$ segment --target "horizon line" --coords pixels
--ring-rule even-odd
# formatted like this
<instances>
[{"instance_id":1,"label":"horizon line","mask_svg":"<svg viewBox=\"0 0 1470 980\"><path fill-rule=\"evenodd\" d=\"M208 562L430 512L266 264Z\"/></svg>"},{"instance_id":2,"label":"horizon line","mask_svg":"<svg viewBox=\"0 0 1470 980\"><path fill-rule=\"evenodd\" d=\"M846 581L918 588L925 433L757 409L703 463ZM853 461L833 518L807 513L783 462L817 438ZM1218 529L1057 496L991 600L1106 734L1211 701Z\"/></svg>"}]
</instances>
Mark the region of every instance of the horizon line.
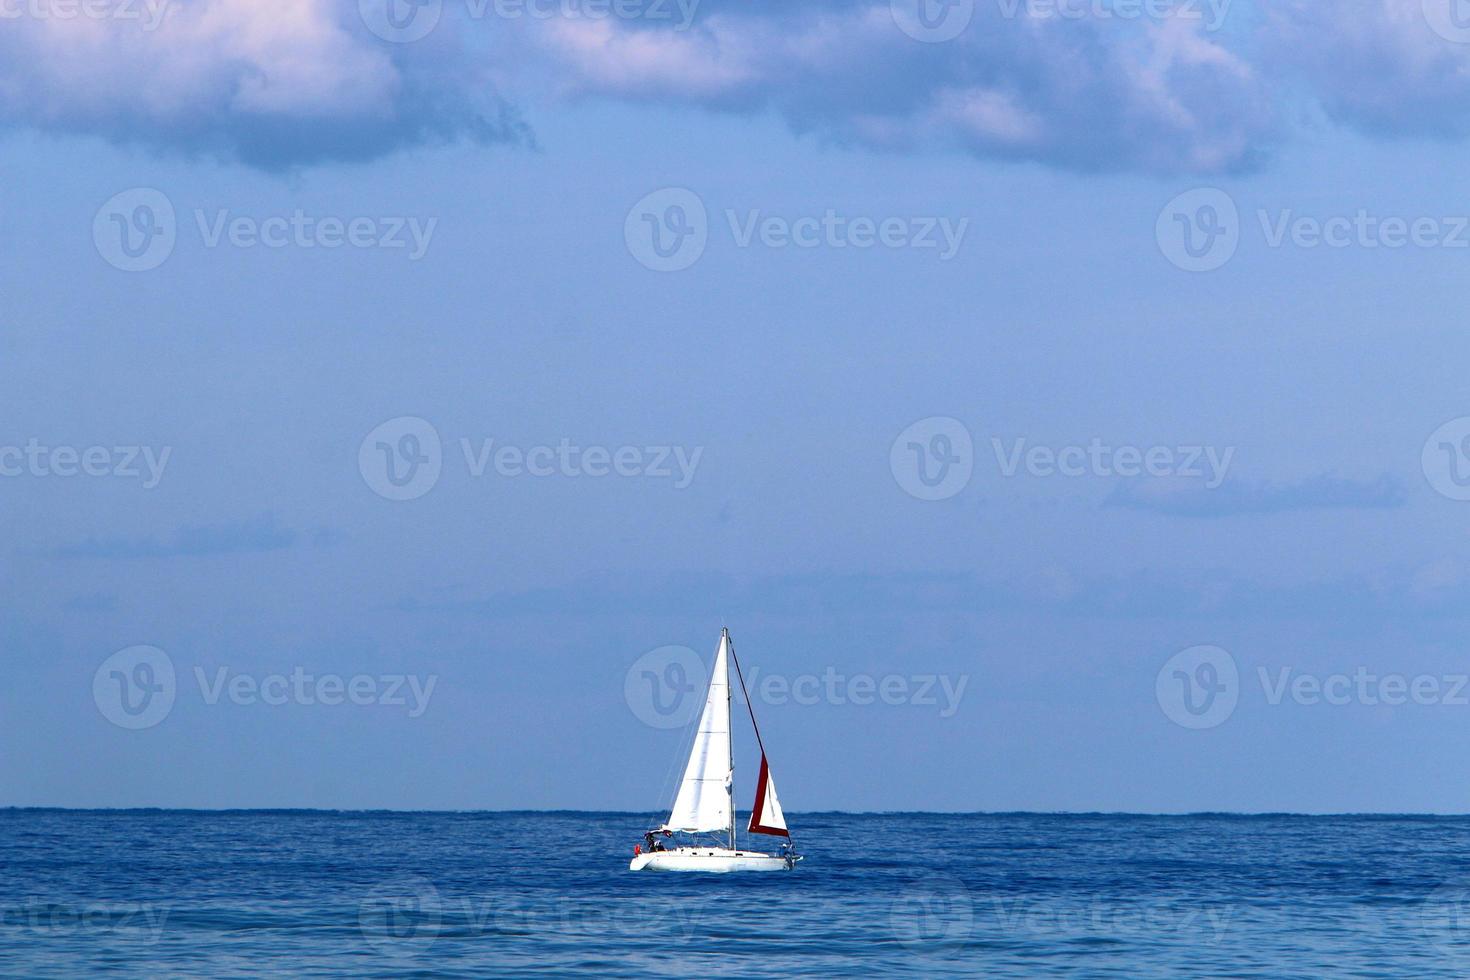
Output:
<instances>
[{"instance_id":1,"label":"horizon line","mask_svg":"<svg viewBox=\"0 0 1470 980\"><path fill-rule=\"evenodd\" d=\"M885 816L1004 817L1128 817L1151 818L1227 817L1234 818L1289 817L1308 818L1453 818L1470 817L1468 812L1411 811L1242 811L1206 810L1197 811L1031 810L811 810L789 812L793 815L814 817L829 816L880 817ZM458 815L610 815L647 818L649 811L560 808L536 809L532 808L412 809L383 808L271 807L73 806L12 804L0 806L0 812L127 813L269 814Z\"/></svg>"}]
</instances>

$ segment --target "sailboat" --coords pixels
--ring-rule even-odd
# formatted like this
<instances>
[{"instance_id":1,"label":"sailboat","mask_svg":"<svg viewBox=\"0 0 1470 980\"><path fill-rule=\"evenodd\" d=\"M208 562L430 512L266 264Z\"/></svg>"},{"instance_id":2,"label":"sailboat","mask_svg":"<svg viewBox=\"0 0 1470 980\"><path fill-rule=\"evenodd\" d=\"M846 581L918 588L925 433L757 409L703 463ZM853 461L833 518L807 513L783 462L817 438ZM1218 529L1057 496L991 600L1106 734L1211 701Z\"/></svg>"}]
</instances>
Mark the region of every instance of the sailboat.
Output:
<instances>
[{"instance_id":1,"label":"sailboat","mask_svg":"<svg viewBox=\"0 0 1470 980\"><path fill-rule=\"evenodd\" d=\"M629 870L703 871L711 872L791 870L802 857L797 855L778 799L765 750L727 627L722 629L706 699L690 755L672 810L663 825L644 834L646 845L636 845ZM786 839L778 854L737 848L731 728L730 660L734 662L761 755L755 800L747 829L749 834L764 834ZM727 835L727 842L708 840L667 848L662 841L675 835Z\"/></svg>"}]
</instances>

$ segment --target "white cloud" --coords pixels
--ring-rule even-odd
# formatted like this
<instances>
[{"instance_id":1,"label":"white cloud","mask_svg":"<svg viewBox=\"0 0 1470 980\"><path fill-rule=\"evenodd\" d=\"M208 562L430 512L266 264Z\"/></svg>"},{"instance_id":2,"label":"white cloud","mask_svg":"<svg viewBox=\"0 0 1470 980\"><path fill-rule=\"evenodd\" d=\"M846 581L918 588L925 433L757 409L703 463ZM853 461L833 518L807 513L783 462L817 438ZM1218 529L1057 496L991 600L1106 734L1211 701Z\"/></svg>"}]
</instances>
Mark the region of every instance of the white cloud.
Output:
<instances>
[{"instance_id":1,"label":"white cloud","mask_svg":"<svg viewBox=\"0 0 1470 980\"><path fill-rule=\"evenodd\" d=\"M143 20L120 17L19 16L0 22L0 121L40 128L94 133L115 138L239 156L270 167L304 160L370 156L435 134L452 135L459 130L486 135L500 120L486 121L479 106L432 82L445 68L424 57L423 49L397 50L368 35L354 19L342 21L343 6L324 0L173 0L154 30Z\"/></svg>"},{"instance_id":2,"label":"white cloud","mask_svg":"<svg viewBox=\"0 0 1470 980\"><path fill-rule=\"evenodd\" d=\"M529 103L550 97L693 105L721 112L774 111L799 132L892 149L947 145L982 157L1027 160L1076 169L1206 174L1252 167L1281 140L1279 106L1315 98L1332 118L1374 134L1470 134L1470 44L1454 44L1432 30L1421 0L1358 0L1345 6L1302 0L1258 3L1262 30L1209 31L1202 20L1180 17L1135 21L1095 17L1004 16L1002 4L977 3L969 28L948 42L923 44L899 30L887 3L876 0L812 0L804 4L743 0L701 0L694 21L580 16L499 17L445 0L442 20L425 39L392 44L367 31L352 0L171 0L157 30L144 30L151 0L139 0L142 19L20 16L0 20L0 124L85 133L278 167L323 160L363 159L428 141L464 138L487 141L527 138L509 99Z\"/></svg>"}]
</instances>

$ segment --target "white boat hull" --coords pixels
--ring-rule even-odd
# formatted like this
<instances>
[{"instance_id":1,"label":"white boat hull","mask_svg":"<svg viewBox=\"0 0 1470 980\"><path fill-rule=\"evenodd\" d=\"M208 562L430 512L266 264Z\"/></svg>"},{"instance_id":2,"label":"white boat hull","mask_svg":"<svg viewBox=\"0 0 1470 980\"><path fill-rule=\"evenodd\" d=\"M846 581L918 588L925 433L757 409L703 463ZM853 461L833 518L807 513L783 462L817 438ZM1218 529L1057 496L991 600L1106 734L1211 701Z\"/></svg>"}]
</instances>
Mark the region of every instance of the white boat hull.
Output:
<instances>
[{"instance_id":1,"label":"white boat hull","mask_svg":"<svg viewBox=\"0 0 1470 980\"><path fill-rule=\"evenodd\" d=\"M635 855L630 864L630 870L684 871L720 873L742 871L776 871L787 870L794 865L781 855L710 847L680 847L672 850L657 851Z\"/></svg>"}]
</instances>

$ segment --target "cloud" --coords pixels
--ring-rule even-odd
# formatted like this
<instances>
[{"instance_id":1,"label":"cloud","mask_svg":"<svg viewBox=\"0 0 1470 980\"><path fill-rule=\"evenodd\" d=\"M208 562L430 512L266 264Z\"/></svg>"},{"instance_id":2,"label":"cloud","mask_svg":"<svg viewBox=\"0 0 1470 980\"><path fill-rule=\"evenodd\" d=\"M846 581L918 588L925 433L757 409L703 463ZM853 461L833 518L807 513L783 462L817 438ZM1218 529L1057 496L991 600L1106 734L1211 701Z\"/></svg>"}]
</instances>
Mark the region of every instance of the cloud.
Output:
<instances>
[{"instance_id":1,"label":"cloud","mask_svg":"<svg viewBox=\"0 0 1470 980\"><path fill-rule=\"evenodd\" d=\"M261 515L251 519L215 525L187 526L162 539L152 536L138 538L116 537L91 537L79 544L59 548L52 552L53 557L73 559L102 559L129 560L183 557L201 557L281 550L295 546L303 537L297 531L281 526L272 515ZM323 543L322 531L313 536L316 543Z\"/></svg>"},{"instance_id":2,"label":"cloud","mask_svg":"<svg viewBox=\"0 0 1470 980\"><path fill-rule=\"evenodd\" d=\"M1267 514L1320 509L1387 509L1402 506L1406 499L1405 489L1387 473L1369 481L1360 481L1324 474L1292 483L1251 482L1231 478L1212 490L1199 480L1153 480L1121 482L1106 499L1103 505L1182 517L1213 518L1250 514Z\"/></svg>"},{"instance_id":3,"label":"cloud","mask_svg":"<svg viewBox=\"0 0 1470 980\"><path fill-rule=\"evenodd\" d=\"M1426 136L1459 137L1470 133L1470 43L1456 43L1444 35L1460 30L1450 18L1450 8L1461 0L1356 0L1346 3L1322 3L1315 0L1278 0L1267 8L1267 53L1274 67L1299 77L1330 119L1378 137ZM1462 40L1470 42L1470 30Z\"/></svg>"},{"instance_id":4,"label":"cloud","mask_svg":"<svg viewBox=\"0 0 1470 980\"><path fill-rule=\"evenodd\" d=\"M527 129L447 34L408 45L391 45L370 36L351 7L322 0L171 0L142 0L105 8L116 16L18 16L5 18L0 36L0 124L102 136L113 140L240 160L267 170L322 161L368 159L405 146L463 138L484 142L526 139Z\"/></svg>"},{"instance_id":5,"label":"cloud","mask_svg":"<svg viewBox=\"0 0 1470 980\"><path fill-rule=\"evenodd\" d=\"M1038 161L1082 169L1212 172L1251 165L1273 129L1271 109L1253 69L1192 21L1176 18L1146 23L1002 15L997 4L976 4L973 23L957 38L941 44L923 44L901 31L887 2L842 0L795 5L706 1L691 9L667 3L668 20L567 15L496 17L494 3L446 4L433 32L411 43L391 43L371 33L354 3L308 0L139 0L137 19L29 17L8 18L0 38L0 124L90 135L242 161L266 169L371 158L405 147L455 140L532 142L514 104L556 95L697 106L717 111L777 111L796 131L887 150L950 145L981 156ZM162 16L155 29L146 29L155 7Z\"/></svg>"},{"instance_id":6,"label":"cloud","mask_svg":"<svg viewBox=\"0 0 1470 980\"><path fill-rule=\"evenodd\" d=\"M520 108L558 99L607 99L654 106L683 105L720 113L772 113L798 132L836 143L898 152L944 147L984 158L1034 162L1074 170L1198 175L1256 169L1291 134L1283 120L1314 104L1330 119L1373 135L1470 136L1470 44L1448 41L1450 0L1284 0L1179 5L1173 14L1132 19L1088 13L1103 6L1069 2L1064 9L1017 0L978 0L943 8L971 12L966 28L946 41L926 44L905 32L888 0L622 0L606 9L633 16L593 16L550 0L524 4L469 0L103 0L137 16L6 16L0 24L0 126L92 135L153 148L237 160L265 169L372 159L397 150L444 142L534 143ZM408 44L385 40L370 9L432 13L433 30ZM56 0L30 0L5 10L49 10Z\"/></svg>"},{"instance_id":7,"label":"cloud","mask_svg":"<svg viewBox=\"0 0 1470 980\"><path fill-rule=\"evenodd\" d=\"M564 93L641 102L690 104L721 111L775 110L797 130L844 142L893 149L948 145L980 156L1036 161L1080 169L1210 173L1255 165L1275 136L1275 115L1266 89L1254 69L1195 20L1173 17L1151 22L1052 17L1004 16L1001 4L976 3L972 22L958 37L943 43L921 43L900 30L888 3L823 3L780 7L706 3L696 24L686 32L655 28L629 21L562 19L550 22L535 40L556 66Z\"/></svg>"}]
</instances>

